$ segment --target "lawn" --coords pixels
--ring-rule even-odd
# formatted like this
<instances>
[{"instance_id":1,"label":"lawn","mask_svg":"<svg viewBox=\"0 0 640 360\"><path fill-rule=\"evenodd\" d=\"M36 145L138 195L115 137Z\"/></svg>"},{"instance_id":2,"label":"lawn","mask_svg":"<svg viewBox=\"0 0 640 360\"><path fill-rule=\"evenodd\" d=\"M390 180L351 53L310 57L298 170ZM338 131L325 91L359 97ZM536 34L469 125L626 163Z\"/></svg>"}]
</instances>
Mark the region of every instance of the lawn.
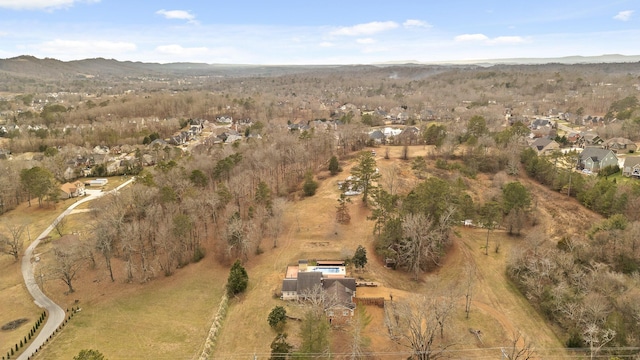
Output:
<instances>
[{"instance_id":1,"label":"lawn","mask_svg":"<svg viewBox=\"0 0 640 360\"><path fill-rule=\"evenodd\" d=\"M120 274L116 274L116 281L112 283L103 269L86 271L75 285L77 292L64 296L65 287L61 281L51 280L46 283L47 291L55 301L65 307L78 306L82 309L43 352L42 359L70 359L82 349L98 349L109 359L161 359L198 358L222 294L227 275L226 270L217 265L211 255L199 262L178 270L172 277L161 277L145 284L126 284ZM114 268L123 269L122 264L114 262Z\"/></svg>"},{"instance_id":2,"label":"lawn","mask_svg":"<svg viewBox=\"0 0 640 360\"><path fill-rule=\"evenodd\" d=\"M38 318L42 310L35 305L24 284L20 268L20 260L14 261L13 257L6 255L0 255L0 310L0 326L17 319L25 318L29 320L15 330L7 331L0 330L0 355L5 355L7 350L25 336ZM30 208L27 203L23 203L15 209L0 216L0 232L9 235L6 226L11 224L26 225L22 238L24 239L24 248L30 244L29 239L35 239L53 220L62 210L61 206L55 208L45 206L41 208L37 206L37 201L33 201Z\"/></svg>"}]
</instances>

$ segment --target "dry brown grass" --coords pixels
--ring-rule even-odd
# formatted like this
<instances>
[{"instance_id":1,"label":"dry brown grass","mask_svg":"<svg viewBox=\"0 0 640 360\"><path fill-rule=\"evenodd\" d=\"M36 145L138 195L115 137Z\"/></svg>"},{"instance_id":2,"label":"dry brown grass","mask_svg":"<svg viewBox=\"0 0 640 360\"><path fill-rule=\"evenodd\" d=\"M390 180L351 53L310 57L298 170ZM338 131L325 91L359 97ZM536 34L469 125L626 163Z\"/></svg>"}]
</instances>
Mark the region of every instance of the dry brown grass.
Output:
<instances>
[{"instance_id":1,"label":"dry brown grass","mask_svg":"<svg viewBox=\"0 0 640 360\"><path fill-rule=\"evenodd\" d=\"M16 261L11 257L6 255L0 255L0 327L8 322L21 318L26 318L30 321L12 331L0 331L0 355L5 355L7 350L26 336L42 311L34 303L24 284L20 268L20 260ZM66 205L60 204L56 208L46 206L39 208L36 201L32 201L31 207L24 203L8 213L3 214L0 218L0 231L6 234L5 224L26 224L28 229L23 235L25 249L29 244L29 239L35 239L53 220Z\"/></svg>"},{"instance_id":2,"label":"dry brown grass","mask_svg":"<svg viewBox=\"0 0 640 360\"><path fill-rule=\"evenodd\" d=\"M440 270L415 282L406 273L386 269L380 260L374 257L372 223L366 219L369 212L355 196L350 207L352 219L348 226L335 223L335 208L338 196L337 182L349 175L350 164L343 164L344 172L335 177L324 177L315 196L289 203L278 248L273 248L270 239L262 242L264 253L251 259L246 265L250 280L248 291L232 301L212 358L219 359L246 358L254 354L269 354L269 346L275 335L266 322L268 313L275 305L285 305L290 314L301 316L303 310L294 303L284 303L273 296L279 291L286 266L300 259L342 258L352 255L356 247L362 244L368 249L369 261L367 271L354 276L381 283L379 288L358 289L359 296L392 296L397 300L414 293L431 294L435 288L459 279L464 263L471 262L477 263L480 276L477 282L470 319L464 319L464 306L462 294L448 335L458 343L457 349L469 349L468 353L459 352L457 358L472 358L478 355L499 358L499 346L505 346L514 330L520 330L527 338L536 339L536 348L559 348L563 346L552 330L505 277L507 253L521 241L496 231L490 237L502 241L501 253L485 255L481 249L486 234L483 230L459 229L451 252ZM45 284L46 292L65 307L74 306L76 298L83 309L43 353L45 359L68 359L84 348L97 348L110 359L131 358L194 358L199 354L221 295L229 269L216 263L211 248L209 254L200 263L187 266L168 278L160 277L146 284L126 284L122 282L122 264L115 262L117 282L111 283L102 267L98 270L86 269L76 283L77 293L64 296L65 284L52 280ZM368 329L373 351L393 353L379 358L397 359L403 350L389 340L384 329L382 308L366 307L373 319ZM401 147L391 147L391 160L383 159L385 148L378 148L377 164L381 169L394 165L405 179L401 192L407 191L417 182L410 171L411 161L400 161ZM342 353L348 345L348 329L336 329L333 333L333 352ZM543 193L546 204L541 212L543 220L552 218L553 206L565 206L562 201L555 205L553 194ZM70 216L68 230L85 226L91 214L81 213ZM291 321L286 328L292 343L299 344L297 323ZM471 191L482 191L489 180L480 177L476 180L469 180ZM429 147L418 146L410 148L409 157L428 154ZM22 283L19 270L13 279L3 276L1 284ZM481 329L484 343L477 341L467 328ZM5 290L0 295L0 307L11 303ZM30 305L30 298L24 294L18 302ZM43 224L53 219L53 214L41 219ZM15 313L28 313L29 306ZM0 265L10 269L4 258Z\"/></svg>"},{"instance_id":3,"label":"dry brown grass","mask_svg":"<svg viewBox=\"0 0 640 360\"><path fill-rule=\"evenodd\" d=\"M0 355L5 356L12 346L17 343L26 336L42 312L33 302L23 283L19 262L15 263L12 257L4 256L0 258L0 301L0 327L11 321L24 318L29 320L15 329L6 331L0 330Z\"/></svg>"},{"instance_id":4,"label":"dry brown grass","mask_svg":"<svg viewBox=\"0 0 640 360\"><path fill-rule=\"evenodd\" d=\"M247 266L251 282L250 289L243 297L232 303L216 349L215 359L231 359L256 353L265 356L275 335L266 322L267 316L273 306L286 304L288 311L301 314L301 309L295 304L284 303L272 296L279 290L286 265L293 264L299 259L343 258L351 254L360 243L367 248L370 262L366 272L353 275L382 283L380 288L359 288L358 296L382 296L388 299L392 295L395 301L413 293L433 294L434 289L456 281L461 277L463 265L468 262L477 263L480 276L475 287L474 301L469 320L464 315L464 297L462 293L448 336L458 344L454 349L468 349L467 353L459 352L460 357L485 356L500 356L499 347L507 345L515 330L521 331L527 339L535 339L536 347L557 349L563 346L550 328L506 278L505 274L507 254L520 240L498 232L492 233L492 239L500 239L502 246L500 253L490 253L487 257L481 249L486 235L485 231L461 229L446 263L438 272L424 276L419 282L412 281L407 273L386 269L374 255L372 230L374 224L366 219L369 212L355 196L350 207L352 219L349 225L338 225L334 219L338 195L337 182L349 174L350 165L346 165L343 174L323 180L315 196L290 205L279 248L267 249L264 254L253 259ZM368 331L373 351L394 354L377 358L399 358L398 352L406 350L391 342L386 334L382 309L368 305L367 312L373 316ZM385 149L378 149L377 163L381 169L394 164L407 178L407 185L413 184L410 168L411 161L400 161L401 147L391 147L391 159L383 159ZM335 329L333 336L333 352L343 353L348 345L348 329ZM296 335L298 324L288 324L289 341L297 345L301 341ZM410 156L426 155L430 148L420 146L410 148ZM483 334L483 343L479 343L469 328L480 329Z\"/></svg>"}]
</instances>

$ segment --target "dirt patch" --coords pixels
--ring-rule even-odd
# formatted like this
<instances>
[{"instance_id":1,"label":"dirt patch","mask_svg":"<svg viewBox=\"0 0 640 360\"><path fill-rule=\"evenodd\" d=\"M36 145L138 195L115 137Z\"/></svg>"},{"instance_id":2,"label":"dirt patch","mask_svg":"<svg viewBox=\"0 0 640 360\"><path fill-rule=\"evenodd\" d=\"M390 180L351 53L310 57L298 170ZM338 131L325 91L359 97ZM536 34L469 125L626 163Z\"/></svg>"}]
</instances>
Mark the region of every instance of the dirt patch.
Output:
<instances>
[{"instance_id":1,"label":"dirt patch","mask_svg":"<svg viewBox=\"0 0 640 360\"><path fill-rule=\"evenodd\" d=\"M7 323L3 325L0 329L4 331L9 331L14 330L21 326L23 324L29 321L25 318L21 318L21 319L14 320Z\"/></svg>"}]
</instances>

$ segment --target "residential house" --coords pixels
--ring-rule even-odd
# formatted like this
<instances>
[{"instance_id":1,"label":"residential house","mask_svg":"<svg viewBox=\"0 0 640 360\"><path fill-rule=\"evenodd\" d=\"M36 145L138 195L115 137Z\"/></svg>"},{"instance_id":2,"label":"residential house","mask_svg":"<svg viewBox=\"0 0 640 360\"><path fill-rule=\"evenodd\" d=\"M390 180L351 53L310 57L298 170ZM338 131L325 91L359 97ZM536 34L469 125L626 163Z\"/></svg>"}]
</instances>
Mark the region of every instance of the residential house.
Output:
<instances>
[{"instance_id":1,"label":"residential house","mask_svg":"<svg viewBox=\"0 0 640 360\"><path fill-rule=\"evenodd\" d=\"M200 134L202 131L202 126L200 125L190 125L188 132L189 132L191 136L194 136Z\"/></svg>"},{"instance_id":2,"label":"residential house","mask_svg":"<svg viewBox=\"0 0 640 360\"><path fill-rule=\"evenodd\" d=\"M620 137L609 139L602 144L605 149L610 149L618 154L629 153L634 153L637 149L637 145L632 141L628 139Z\"/></svg>"},{"instance_id":3,"label":"residential house","mask_svg":"<svg viewBox=\"0 0 640 360\"><path fill-rule=\"evenodd\" d=\"M178 146L176 145L181 145L186 143L187 142L187 138L185 137L183 133L179 133L179 134L172 136L169 139L169 143Z\"/></svg>"},{"instance_id":4,"label":"residential house","mask_svg":"<svg viewBox=\"0 0 640 360\"><path fill-rule=\"evenodd\" d=\"M623 176L638 178L640 178L640 156L629 156L624 159L623 170L622 172Z\"/></svg>"},{"instance_id":5,"label":"residential house","mask_svg":"<svg viewBox=\"0 0 640 360\"><path fill-rule=\"evenodd\" d=\"M369 139L373 141L373 143L380 145L381 144L385 144L386 138L385 134L380 130L375 130L369 133Z\"/></svg>"},{"instance_id":6,"label":"residential house","mask_svg":"<svg viewBox=\"0 0 640 360\"><path fill-rule=\"evenodd\" d=\"M547 138L536 138L529 146L536 151L538 155L546 155L551 153L560 149L560 145L554 140Z\"/></svg>"},{"instance_id":7,"label":"residential house","mask_svg":"<svg viewBox=\"0 0 640 360\"><path fill-rule=\"evenodd\" d=\"M300 123L291 123L289 124L288 125L288 129L291 131L298 131L302 132L306 130L310 130L311 128L308 124Z\"/></svg>"},{"instance_id":8,"label":"residential house","mask_svg":"<svg viewBox=\"0 0 640 360\"><path fill-rule=\"evenodd\" d=\"M576 144L580 138L580 134L576 132L572 132L566 135L567 143L570 144Z\"/></svg>"},{"instance_id":9,"label":"residential house","mask_svg":"<svg viewBox=\"0 0 640 360\"><path fill-rule=\"evenodd\" d=\"M553 127L553 126L552 122L548 119L537 118L528 127L532 130L539 130L543 128L549 128Z\"/></svg>"},{"instance_id":10,"label":"residential house","mask_svg":"<svg viewBox=\"0 0 640 360\"><path fill-rule=\"evenodd\" d=\"M576 144L579 147L600 146L604 141L594 132L588 131L584 131L586 132L581 132Z\"/></svg>"},{"instance_id":11,"label":"residential house","mask_svg":"<svg viewBox=\"0 0 640 360\"><path fill-rule=\"evenodd\" d=\"M351 286L347 285L342 281L338 281L338 279L326 279L325 281L324 288L326 293L331 300L325 308L324 311L331 325L338 325L348 323L354 314L355 306L353 299L356 287L355 279L350 279L352 282Z\"/></svg>"},{"instance_id":12,"label":"residential house","mask_svg":"<svg viewBox=\"0 0 640 360\"><path fill-rule=\"evenodd\" d=\"M413 126L408 126L403 129L402 132L395 137L395 142L401 144L407 145L411 145L419 143L420 137L420 131L417 127Z\"/></svg>"},{"instance_id":13,"label":"residential house","mask_svg":"<svg viewBox=\"0 0 640 360\"><path fill-rule=\"evenodd\" d=\"M230 124L233 122L233 118L230 116L217 116L216 119L217 122L220 123L226 124Z\"/></svg>"},{"instance_id":14,"label":"residential house","mask_svg":"<svg viewBox=\"0 0 640 360\"><path fill-rule=\"evenodd\" d=\"M306 296L310 295L317 291L321 291L330 296L331 301L328 302L324 310L326 315L331 323L335 324L348 322L354 313L355 305L353 299L356 295L356 282L355 278L347 277L345 267L343 261L317 261L316 265L309 265L308 260L299 260L298 266L288 266L285 277L282 283L282 300L304 300Z\"/></svg>"},{"instance_id":15,"label":"residential house","mask_svg":"<svg viewBox=\"0 0 640 360\"><path fill-rule=\"evenodd\" d=\"M594 172L596 172L608 166L618 166L618 160L614 152L608 149L603 149L599 147L587 147L580 153L579 158L579 162L578 167L581 169L585 169Z\"/></svg>"},{"instance_id":16,"label":"residential house","mask_svg":"<svg viewBox=\"0 0 640 360\"><path fill-rule=\"evenodd\" d=\"M68 182L60 186L61 196L62 199L65 199L77 197L85 195L85 184L80 181L76 181L72 183Z\"/></svg>"}]
</instances>

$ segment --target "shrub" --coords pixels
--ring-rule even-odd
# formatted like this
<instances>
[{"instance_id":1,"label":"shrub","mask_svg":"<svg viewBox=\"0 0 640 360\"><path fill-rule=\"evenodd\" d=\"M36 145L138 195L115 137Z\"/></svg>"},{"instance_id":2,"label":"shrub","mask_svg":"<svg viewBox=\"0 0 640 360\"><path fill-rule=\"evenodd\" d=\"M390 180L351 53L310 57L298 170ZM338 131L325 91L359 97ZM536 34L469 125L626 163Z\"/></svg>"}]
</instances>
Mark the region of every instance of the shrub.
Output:
<instances>
[{"instance_id":1,"label":"shrub","mask_svg":"<svg viewBox=\"0 0 640 360\"><path fill-rule=\"evenodd\" d=\"M205 250L201 247L198 246L194 251L194 252L192 260L195 263L199 262L199 261L205 257Z\"/></svg>"},{"instance_id":2,"label":"shrub","mask_svg":"<svg viewBox=\"0 0 640 360\"><path fill-rule=\"evenodd\" d=\"M330 172L331 175L335 175L341 171L340 167L339 162L336 156L332 156L330 160L328 168Z\"/></svg>"},{"instance_id":3,"label":"shrub","mask_svg":"<svg viewBox=\"0 0 640 360\"><path fill-rule=\"evenodd\" d=\"M275 306L271 311L268 316L268 322L271 328L275 329L279 331L283 328L286 322L287 317L286 316L286 309L281 306Z\"/></svg>"},{"instance_id":4,"label":"shrub","mask_svg":"<svg viewBox=\"0 0 640 360\"><path fill-rule=\"evenodd\" d=\"M313 180L313 174L309 171L308 171L305 176L305 181L303 185L303 191L306 197L307 196L311 196L315 195L316 189L317 191L318 183L317 182Z\"/></svg>"}]
</instances>

